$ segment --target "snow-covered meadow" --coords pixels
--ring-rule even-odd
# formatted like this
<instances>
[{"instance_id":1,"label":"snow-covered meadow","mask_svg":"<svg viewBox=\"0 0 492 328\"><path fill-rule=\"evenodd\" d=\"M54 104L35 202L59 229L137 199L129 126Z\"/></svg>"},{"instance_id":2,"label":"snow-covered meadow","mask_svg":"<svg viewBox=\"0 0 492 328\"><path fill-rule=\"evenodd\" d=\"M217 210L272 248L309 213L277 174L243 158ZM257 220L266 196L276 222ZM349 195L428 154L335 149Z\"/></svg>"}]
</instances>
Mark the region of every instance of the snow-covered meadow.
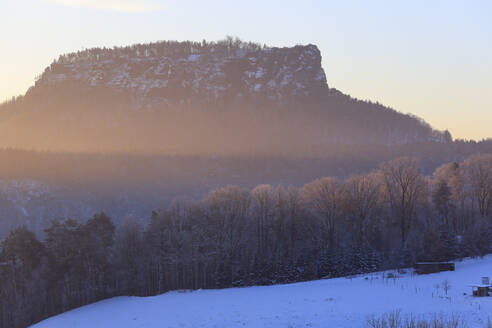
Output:
<instances>
[{"instance_id":1,"label":"snow-covered meadow","mask_svg":"<svg viewBox=\"0 0 492 328\"><path fill-rule=\"evenodd\" d=\"M456 263L456 271L417 276L411 274L411 270L395 278L391 278L390 272L369 274L350 278L329 279L302 283L261 287L235 288L219 290L175 291L152 297L119 297L103 301L68 312L46 320L33 326L37 328L77 328L81 327L102 328L114 327L125 328L206 327L365 327L368 316L401 310L402 315L411 314L419 316L456 315L465 320L469 328L478 327L485 327L488 319L492 319L492 297L479 298L470 296L471 292L470 284L479 283L482 276L492 276L492 254L481 259L468 259ZM446 295L443 285L444 280L448 282L450 287Z\"/></svg>"}]
</instances>

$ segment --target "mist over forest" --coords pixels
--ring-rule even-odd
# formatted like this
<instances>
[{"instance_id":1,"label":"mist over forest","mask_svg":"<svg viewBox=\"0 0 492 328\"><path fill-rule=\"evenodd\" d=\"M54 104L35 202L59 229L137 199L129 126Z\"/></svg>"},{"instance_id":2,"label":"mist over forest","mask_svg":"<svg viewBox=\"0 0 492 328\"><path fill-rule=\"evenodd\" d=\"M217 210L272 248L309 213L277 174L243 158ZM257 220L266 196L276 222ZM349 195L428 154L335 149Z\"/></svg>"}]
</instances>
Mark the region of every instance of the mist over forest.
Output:
<instances>
[{"instance_id":1,"label":"mist over forest","mask_svg":"<svg viewBox=\"0 0 492 328\"><path fill-rule=\"evenodd\" d=\"M123 295L150 296L177 289L217 288L283 283L335 277L410 266L417 261L448 260L470 256L482 256L492 251L492 139L478 141L453 139L451 131L439 131L415 115L405 114L376 102L360 100L329 86L321 62L321 53L315 44L278 48L229 38L215 42L184 42L168 41L113 48L96 48L62 55L46 68L26 94L0 104L0 327L23 327L53 315L106 298Z\"/></svg>"},{"instance_id":2,"label":"mist over forest","mask_svg":"<svg viewBox=\"0 0 492 328\"><path fill-rule=\"evenodd\" d=\"M185 42L167 41L123 47L97 48L62 55L46 68L26 94L0 105L0 160L1 196L6 216L0 223L3 237L10 228L26 223L39 234L53 217L74 217L84 221L96 212L105 211L118 218L133 214L147 221L152 210L168 205L175 198L186 197L197 200L213 188L230 185L251 188L260 184L300 186L319 177L330 176L341 178L375 169L383 162L403 156L415 157L427 176L444 163L463 160L472 154L492 152L492 143L487 140L478 142L453 139L450 132L436 130L421 119L372 102L355 99L329 86L321 62L321 54L315 45L276 48L230 38L215 42Z\"/></svg>"}]
</instances>

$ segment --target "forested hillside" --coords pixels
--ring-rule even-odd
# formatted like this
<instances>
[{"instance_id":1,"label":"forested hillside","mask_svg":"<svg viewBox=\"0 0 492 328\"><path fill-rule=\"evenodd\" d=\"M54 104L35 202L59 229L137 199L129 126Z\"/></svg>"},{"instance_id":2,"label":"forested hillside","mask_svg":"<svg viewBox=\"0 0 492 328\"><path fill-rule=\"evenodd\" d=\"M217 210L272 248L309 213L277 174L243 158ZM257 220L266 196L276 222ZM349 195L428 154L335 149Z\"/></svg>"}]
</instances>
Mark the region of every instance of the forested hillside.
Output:
<instances>
[{"instance_id":1,"label":"forested hillside","mask_svg":"<svg viewBox=\"0 0 492 328\"><path fill-rule=\"evenodd\" d=\"M135 154L104 154L40 152L9 149L0 150L0 200L3 215L0 219L0 239L4 238L10 229L25 224L40 237L44 236L43 231L53 218L71 217L82 221L103 210L115 220L116 226L125 216L132 215L148 220L151 211L168 205L176 198L201 199L209 190L231 184L250 189L260 184L267 184L299 187L319 177L330 176L344 179L353 174L364 174L378 167L383 162L403 156L414 156L424 175L430 176L436 168L447 162L459 162L476 153L492 153L491 142L454 141L446 144L431 142L416 144L386 146L382 145L329 145L307 149L301 154L282 153L272 154L252 153L248 155L225 156L205 155L183 156Z\"/></svg>"},{"instance_id":2,"label":"forested hillside","mask_svg":"<svg viewBox=\"0 0 492 328\"><path fill-rule=\"evenodd\" d=\"M234 286L260 285L317 279L408 266L417 261L446 260L468 256L482 256L492 250L492 155L475 155L459 163L453 162L439 167L430 178L425 176L413 159L400 158L384 163L377 170L343 179L328 177L317 179L299 188L263 185L251 189L229 186L212 190L201 200L175 200L168 208L154 210L147 225L139 218L127 218L117 228L106 214L100 212L82 224L72 219L54 220L45 231L46 237L41 240L24 226L13 230L1 244L0 287L0 322L3 327L21 327L55 314L109 297L120 295L153 295L176 289L218 288Z\"/></svg>"}]
</instances>

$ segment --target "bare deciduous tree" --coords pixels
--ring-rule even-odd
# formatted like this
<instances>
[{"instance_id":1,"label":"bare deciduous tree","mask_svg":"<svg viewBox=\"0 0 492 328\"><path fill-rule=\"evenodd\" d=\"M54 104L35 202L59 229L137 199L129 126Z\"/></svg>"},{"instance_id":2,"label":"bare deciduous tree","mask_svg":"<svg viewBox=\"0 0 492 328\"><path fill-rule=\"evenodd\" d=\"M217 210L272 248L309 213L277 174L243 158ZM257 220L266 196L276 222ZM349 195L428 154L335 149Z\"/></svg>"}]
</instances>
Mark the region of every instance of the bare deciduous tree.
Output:
<instances>
[{"instance_id":1,"label":"bare deciduous tree","mask_svg":"<svg viewBox=\"0 0 492 328\"><path fill-rule=\"evenodd\" d=\"M327 236L330 248L335 247L336 230L337 220L339 220L341 216L343 208L343 189L339 182L334 178L330 177L320 179L316 180L311 183L304 186L301 190L301 196L304 201L305 205L318 219L321 229Z\"/></svg>"},{"instance_id":2,"label":"bare deciduous tree","mask_svg":"<svg viewBox=\"0 0 492 328\"><path fill-rule=\"evenodd\" d=\"M368 220L371 220L376 213L381 198L380 193L381 186L379 178L376 173L366 175L361 175L353 176L346 180L344 186L346 197L346 212L350 217L358 232L358 242L362 244L364 237L364 226Z\"/></svg>"},{"instance_id":3,"label":"bare deciduous tree","mask_svg":"<svg viewBox=\"0 0 492 328\"><path fill-rule=\"evenodd\" d=\"M480 154L467 159L464 163L465 170L467 177L468 191L473 203L477 203L479 214L483 217L490 216L492 211L492 155L488 154L486 155Z\"/></svg>"},{"instance_id":4,"label":"bare deciduous tree","mask_svg":"<svg viewBox=\"0 0 492 328\"><path fill-rule=\"evenodd\" d=\"M404 246L415 215L416 208L420 198L425 197L426 189L426 183L422 174L418 168L414 159L404 158L398 158L398 159L382 164L380 170L384 183L386 198L390 205L392 214L398 222L401 235L401 245Z\"/></svg>"}]
</instances>

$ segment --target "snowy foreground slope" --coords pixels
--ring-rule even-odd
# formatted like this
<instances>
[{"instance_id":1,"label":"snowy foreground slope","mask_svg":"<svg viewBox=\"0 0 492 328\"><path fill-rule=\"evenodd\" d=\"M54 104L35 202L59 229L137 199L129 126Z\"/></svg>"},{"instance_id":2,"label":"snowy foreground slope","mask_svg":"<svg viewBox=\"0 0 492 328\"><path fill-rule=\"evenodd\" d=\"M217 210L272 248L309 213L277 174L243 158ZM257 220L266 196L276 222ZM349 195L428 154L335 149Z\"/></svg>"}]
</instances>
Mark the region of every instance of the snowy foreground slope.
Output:
<instances>
[{"instance_id":1,"label":"snowy foreground slope","mask_svg":"<svg viewBox=\"0 0 492 328\"><path fill-rule=\"evenodd\" d=\"M492 255L481 259L457 261L455 272L447 272L418 276L407 273L397 278L383 278L383 273L377 273L348 278L340 278L301 283L263 287L235 288L220 290L202 290L190 292L170 292L159 296L142 298L136 297L119 297L89 305L46 320L32 327L38 328L105 327L135 328L140 327L266 327L365 327L367 317L373 314L380 314L400 309L402 314L411 313L421 316L428 316L454 313L467 321L469 327L484 327L488 317L492 318L492 298L475 298L470 296L471 292L470 284L479 283L482 276L492 276ZM447 279L451 287L446 296L441 284Z\"/></svg>"}]
</instances>

